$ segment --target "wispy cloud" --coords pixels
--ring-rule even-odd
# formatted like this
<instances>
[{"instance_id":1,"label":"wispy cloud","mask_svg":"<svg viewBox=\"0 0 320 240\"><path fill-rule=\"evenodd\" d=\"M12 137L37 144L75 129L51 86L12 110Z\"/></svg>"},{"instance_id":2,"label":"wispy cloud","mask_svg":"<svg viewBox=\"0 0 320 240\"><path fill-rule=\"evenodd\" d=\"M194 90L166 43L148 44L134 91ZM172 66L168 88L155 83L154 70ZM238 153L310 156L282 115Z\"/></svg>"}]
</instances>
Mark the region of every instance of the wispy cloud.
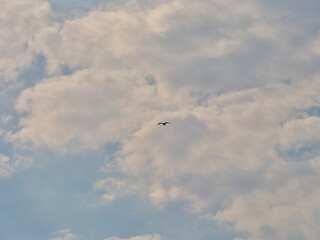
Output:
<instances>
[{"instance_id":1,"label":"wispy cloud","mask_svg":"<svg viewBox=\"0 0 320 240\"><path fill-rule=\"evenodd\" d=\"M24 169L29 167L32 166L33 162L34 162L32 158L22 156L17 154L12 156L12 158L3 154L0 154L0 178L5 178L10 176L14 173L19 169Z\"/></svg>"},{"instance_id":2,"label":"wispy cloud","mask_svg":"<svg viewBox=\"0 0 320 240\"><path fill-rule=\"evenodd\" d=\"M73 240L80 239L80 237L72 233L70 229L63 229L58 231L57 231L52 235L56 235L55 236L54 238L50 238L47 240Z\"/></svg>"},{"instance_id":3,"label":"wispy cloud","mask_svg":"<svg viewBox=\"0 0 320 240\"><path fill-rule=\"evenodd\" d=\"M160 240L162 239L161 236L157 235L143 235L141 236L137 236L126 238L117 237L113 237L105 239L106 240Z\"/></svg>"}]
</instances>

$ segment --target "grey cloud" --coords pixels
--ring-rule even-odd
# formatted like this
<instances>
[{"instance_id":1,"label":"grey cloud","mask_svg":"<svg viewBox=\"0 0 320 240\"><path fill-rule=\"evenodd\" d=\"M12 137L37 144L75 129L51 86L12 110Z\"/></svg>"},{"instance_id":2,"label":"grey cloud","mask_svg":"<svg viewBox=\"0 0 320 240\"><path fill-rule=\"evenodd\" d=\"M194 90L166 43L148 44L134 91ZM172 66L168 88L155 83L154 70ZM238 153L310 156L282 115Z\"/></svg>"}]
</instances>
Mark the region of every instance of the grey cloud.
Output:
<instances>
[{"instance_id":1,"label":"grey cloud","mask_svg":"<svg viewBox=\"0 0 320 240\"><path fill-rule=\"evenodd\" d=\"M147 75L145 78L145 79L149 85L155 85L156 83L156 82L155 78L151 75Z\"/></svg>"}]
</instances>

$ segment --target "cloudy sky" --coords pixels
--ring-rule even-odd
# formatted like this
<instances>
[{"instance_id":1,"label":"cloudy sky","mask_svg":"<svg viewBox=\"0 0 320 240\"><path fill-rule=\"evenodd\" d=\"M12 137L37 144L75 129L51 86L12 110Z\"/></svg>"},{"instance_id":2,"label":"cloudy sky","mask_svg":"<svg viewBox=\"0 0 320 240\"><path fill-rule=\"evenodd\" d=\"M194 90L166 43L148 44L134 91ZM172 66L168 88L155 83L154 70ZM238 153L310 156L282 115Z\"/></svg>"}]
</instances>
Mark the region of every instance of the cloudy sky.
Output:
<instances>
[{"instance_id":1,"label":"cloudy sky","mask_svg":"<svg viewBox=\"0 0 320 240\"><path fill-rule=\"evenodd\" d=\"M320 2L316 0L121 0L1 0L0 16L0 238L6 240L269 240L318 240L320 215L320 23L319 18ZM157 126L158 121L171 121L170 126Z\"/></svg>"}]
</instances>

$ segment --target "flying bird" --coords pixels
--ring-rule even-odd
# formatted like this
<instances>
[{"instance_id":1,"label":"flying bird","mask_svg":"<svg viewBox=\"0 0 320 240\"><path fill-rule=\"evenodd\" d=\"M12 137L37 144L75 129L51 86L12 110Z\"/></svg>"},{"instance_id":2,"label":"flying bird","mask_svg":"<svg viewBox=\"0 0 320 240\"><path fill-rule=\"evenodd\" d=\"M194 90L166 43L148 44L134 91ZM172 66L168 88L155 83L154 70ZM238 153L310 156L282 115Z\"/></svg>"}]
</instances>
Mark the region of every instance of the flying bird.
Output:
<instances>
[{"instance_id":1,"label":"flying bird","mask_svg":"<svg viewBox=\"0 0 320 240\"><path fill-rule=\"evenodd\" d=\"M172 124L169 122L159 122L158 125L162 125L161 124L165 126L167 125L165 124Z\"/></svg>"}]
</instances>

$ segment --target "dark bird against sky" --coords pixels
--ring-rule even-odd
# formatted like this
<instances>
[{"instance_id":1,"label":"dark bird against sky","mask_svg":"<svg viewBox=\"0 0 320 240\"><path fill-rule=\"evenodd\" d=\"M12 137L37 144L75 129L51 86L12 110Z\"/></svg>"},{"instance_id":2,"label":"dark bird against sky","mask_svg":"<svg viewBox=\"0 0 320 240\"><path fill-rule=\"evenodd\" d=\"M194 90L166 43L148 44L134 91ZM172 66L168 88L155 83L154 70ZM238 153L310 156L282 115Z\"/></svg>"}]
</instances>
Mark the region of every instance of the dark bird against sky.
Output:
<instances>
[{"instance_id":1,"label":"dark bird against sky","mask_svg":"<svg viewBox=\"0 0 320 240\"><path fill-rule=\"evenodd\" d=\"M166 126L166 124L172 124L169 122L159 122L158 125L162 124L162 125Z\"/></svg>"}]
</instances>

